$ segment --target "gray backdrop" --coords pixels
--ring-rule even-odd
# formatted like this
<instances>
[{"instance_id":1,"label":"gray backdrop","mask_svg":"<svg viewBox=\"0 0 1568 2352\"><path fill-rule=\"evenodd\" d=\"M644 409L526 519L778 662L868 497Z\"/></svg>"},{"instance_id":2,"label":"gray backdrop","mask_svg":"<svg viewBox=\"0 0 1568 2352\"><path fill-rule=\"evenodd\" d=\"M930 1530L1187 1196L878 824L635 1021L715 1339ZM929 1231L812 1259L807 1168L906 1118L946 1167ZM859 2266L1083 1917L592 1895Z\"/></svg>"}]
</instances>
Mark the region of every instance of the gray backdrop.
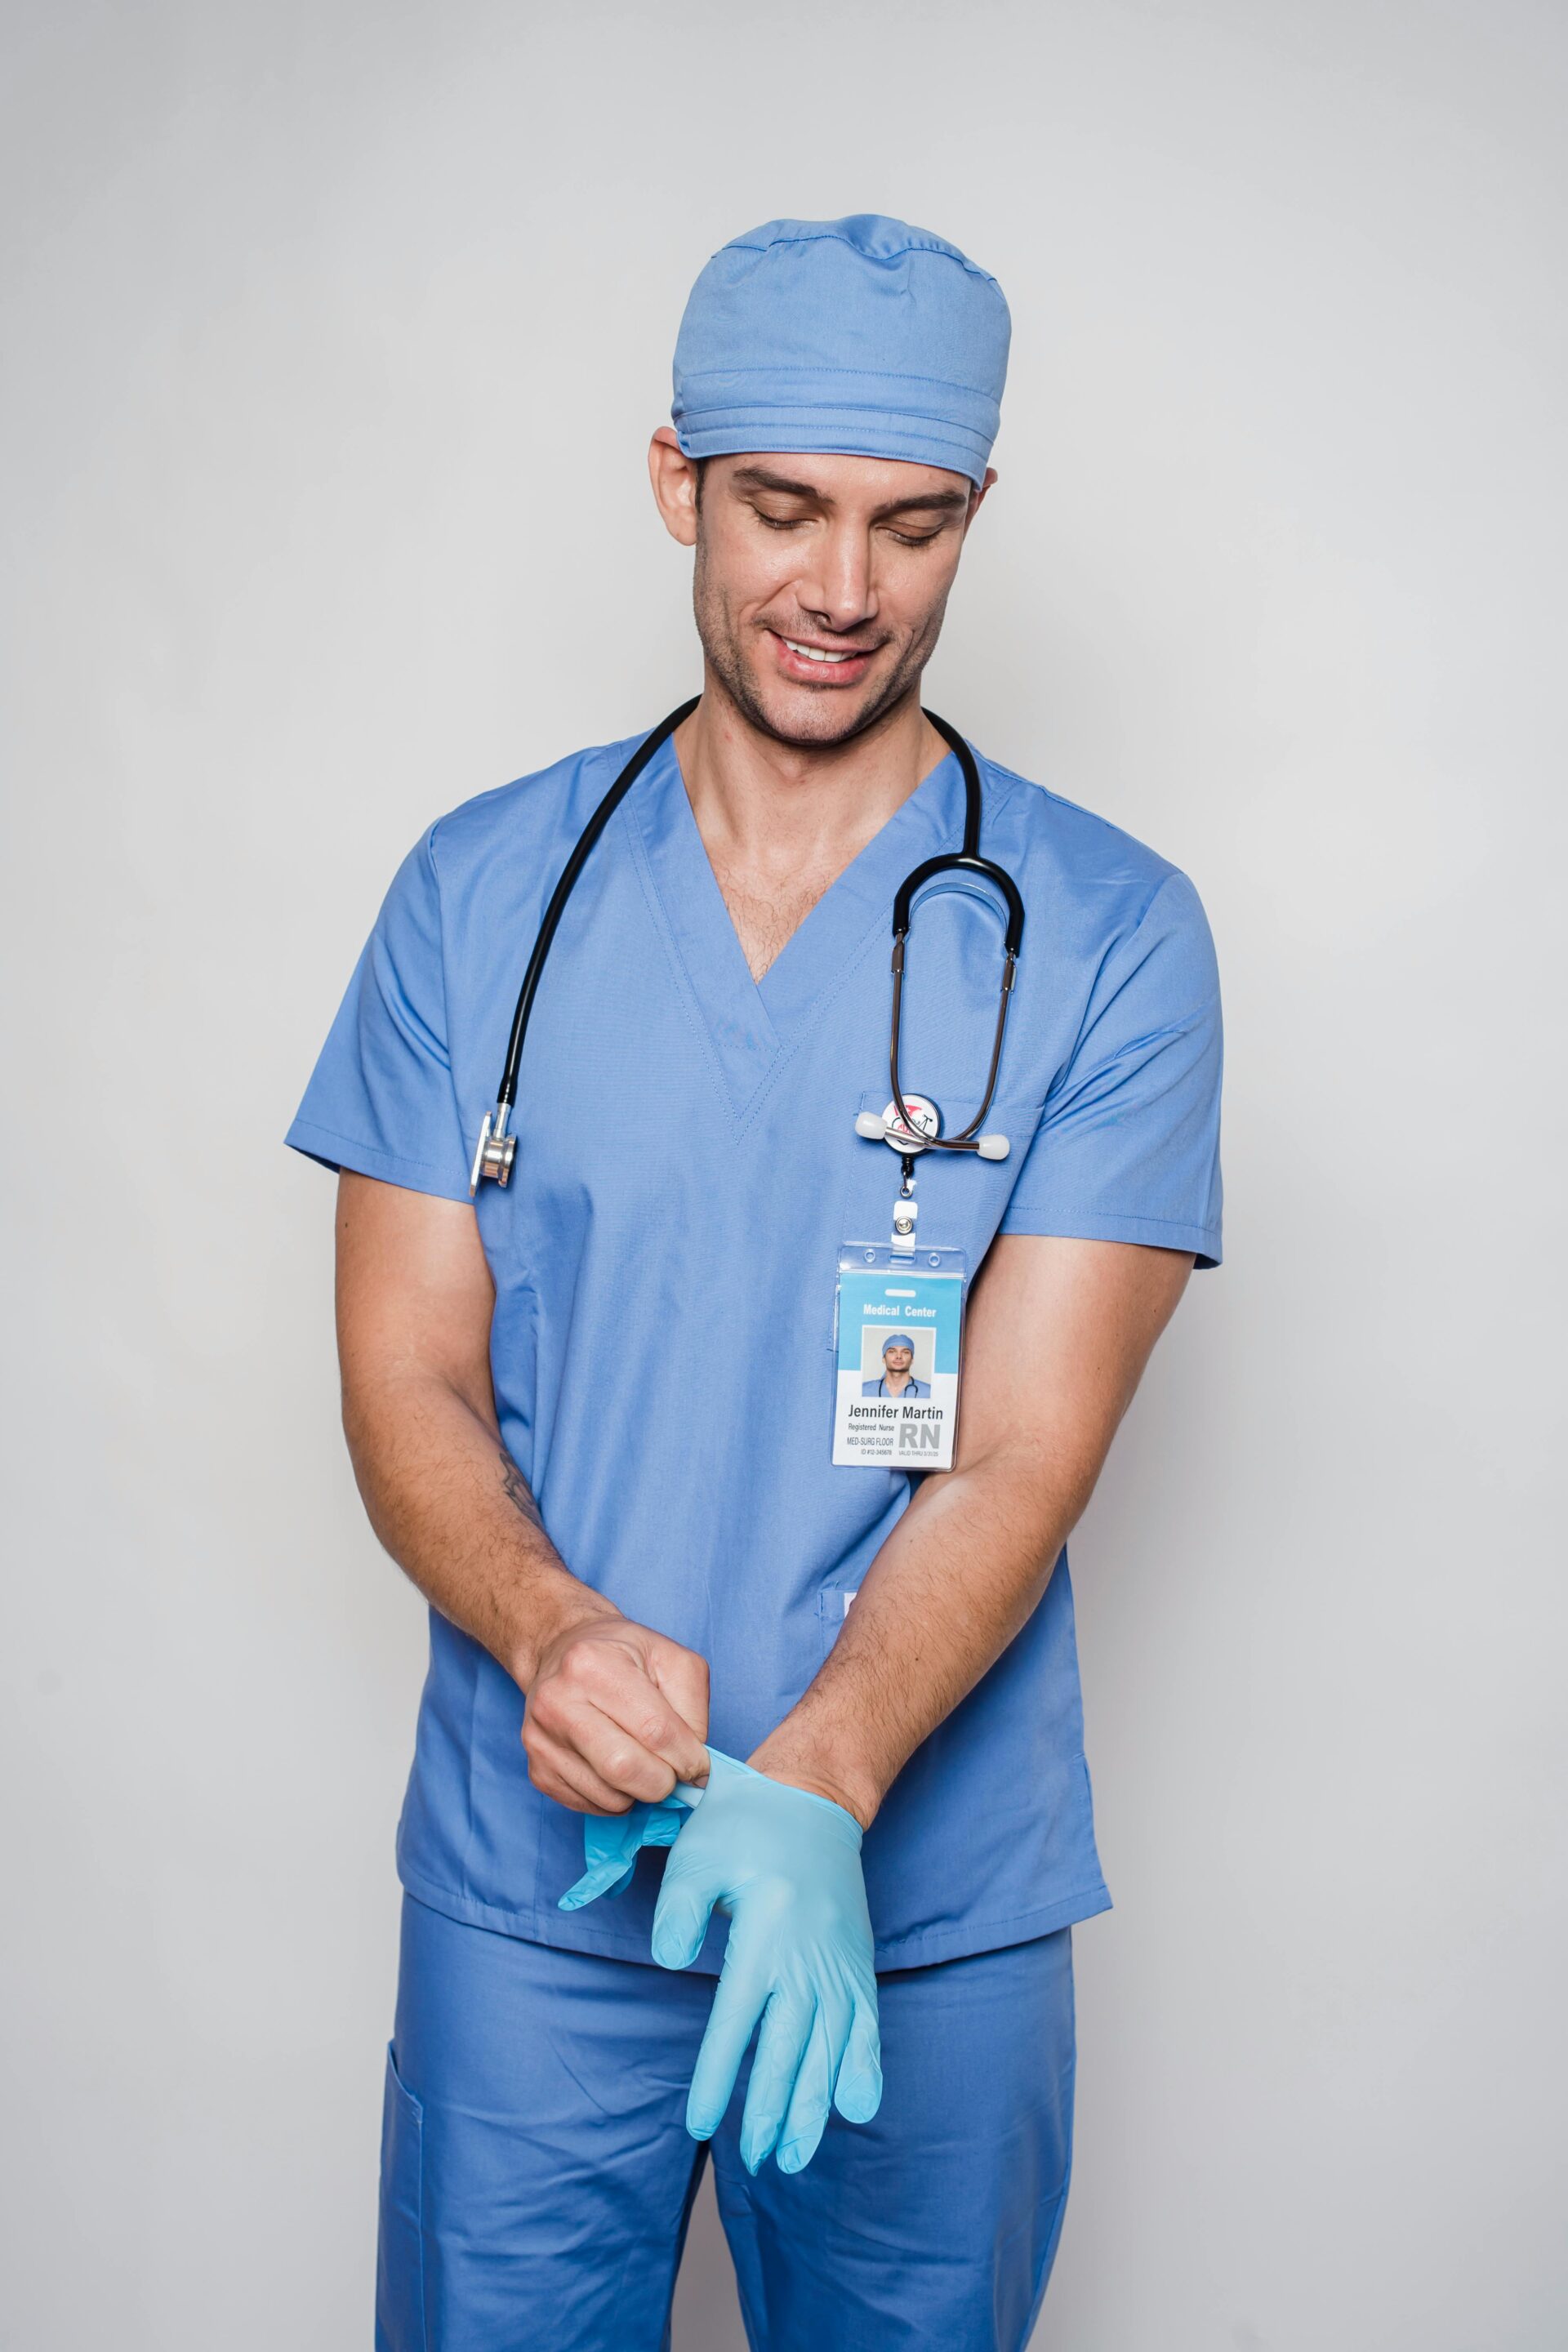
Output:
<instances>
[{"instance_id":1,"label":"gray backdrop","mask_svg":"<svg viewBox=\"0 0 1568 2352\"><path fill-rule=\"evenodd\" d=\"M1077 2352L1546 2352L1563 2342L1563 1866L1547 1800L1563 1775L1561 1505L1547 1452L1561 1402L1563 367L1563 12L1518 0L1403 5L875 0L828 14L671 6L12 4L5 106L7 1190L5 2063L0 2343L32 2352L335 2352L368 2343L378 2098L395 1960L392 1838L424 1655L422 1609L364 1529L335 1423L328 1181L279 1141L386 879L426 821L473 792L651 721L698 679L685 561L656 522L642 471L682 299L712 247L769 215L885 208L950 235L1000 276L1017 321L995 491L968 550L930 693L992 753L1148 837L1194 876L1217 932L1228 1008L1227 1268L1193 1284L1076 1547L1089 1744L1114 1910L1077 1935L1082 2084L1074 2189L1039 2346ZM679 2294L679 2352L732 2352L742 2340L714 2222L705 2208Z\"/></svg>"}]
</instances>

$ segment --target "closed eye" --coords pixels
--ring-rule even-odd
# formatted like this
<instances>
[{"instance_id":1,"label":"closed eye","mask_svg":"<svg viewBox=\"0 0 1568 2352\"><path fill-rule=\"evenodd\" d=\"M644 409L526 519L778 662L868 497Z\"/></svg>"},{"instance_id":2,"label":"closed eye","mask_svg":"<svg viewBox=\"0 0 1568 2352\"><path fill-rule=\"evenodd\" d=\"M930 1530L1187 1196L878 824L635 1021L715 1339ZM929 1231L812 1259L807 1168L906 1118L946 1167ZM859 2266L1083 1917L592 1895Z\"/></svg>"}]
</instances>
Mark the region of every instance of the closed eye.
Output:
<instances>
[{"instance_id":1,"label":"closed eye","mask_svg":"<svg viewBox=\"0 0 1568 2352\"><path fill-rule=\"evenodd\" d=\"M935 530L920 533L910 533L889 529L888 535L899 544L912 548L928 546L943 534L940 527ZM772 517L753 509L759 521L772 531L789 531L800 527L808 518L782 519Z\"/></svg>"}]
</instances>

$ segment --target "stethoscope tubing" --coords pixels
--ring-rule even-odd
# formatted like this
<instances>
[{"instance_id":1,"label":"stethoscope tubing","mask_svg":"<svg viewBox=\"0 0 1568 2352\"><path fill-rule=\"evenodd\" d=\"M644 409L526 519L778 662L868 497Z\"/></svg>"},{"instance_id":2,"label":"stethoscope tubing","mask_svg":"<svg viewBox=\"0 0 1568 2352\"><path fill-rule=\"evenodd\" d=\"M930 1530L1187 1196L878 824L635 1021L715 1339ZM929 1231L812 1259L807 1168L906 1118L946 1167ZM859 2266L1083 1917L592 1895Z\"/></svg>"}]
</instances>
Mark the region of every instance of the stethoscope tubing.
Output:
<instances>
[{"instance_id":1,"label":"stethoscope tubing","mask_svg":"<svg viewBox=\"0 0 1568 2352\"><path fill-rule=\"evenodd\" d=\"M947 722L927 709L924 715L959 758L965 788L965 824L962 850L926 860L906 877L894 897L889 1074L893 1104L906 1132L921 1135L924 1148L949 1150L976 1150L980 1133L994 1099L999 1074L1009 1007L1025 923L1025 907L1017 885L1008 871L979 853L983 803L977 767L967 741ZM1007 908L1001 992L984 1097L973 1120L954 1137L928 1137L913 1123L904 1099L900 1071L902 998L908 944L913 919L912 903L919 890L940 873L961 871L977 874L1000 890Z\"/></svg>"},{"instance_id":2,"label":"stethoscope tubing","mask_svg":"<svg viewBox=\"0 0 1568 2352\"><path fill-rule=\"evenodd\" d=\"M501 1083L497 1096L498 1106L514 1107L521 1055L536 993L559 924L583 869L614 813L659 748L696 708L701 697L693 696L672 711L646 737L602 798L584 826L550 898L528 963L513 1016Z\"/></svg>"}]
</instances>

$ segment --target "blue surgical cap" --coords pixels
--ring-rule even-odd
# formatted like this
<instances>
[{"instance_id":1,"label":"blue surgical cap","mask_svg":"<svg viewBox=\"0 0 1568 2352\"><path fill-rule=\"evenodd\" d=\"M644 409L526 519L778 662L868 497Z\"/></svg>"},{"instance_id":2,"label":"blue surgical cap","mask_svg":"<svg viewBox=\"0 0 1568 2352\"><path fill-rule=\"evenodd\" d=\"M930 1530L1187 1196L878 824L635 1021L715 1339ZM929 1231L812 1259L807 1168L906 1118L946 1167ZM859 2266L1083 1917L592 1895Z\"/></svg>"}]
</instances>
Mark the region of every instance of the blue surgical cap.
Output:
<instances>
[{"instance_id":1,"label":"blue surgical cap","mask_svg":"<svg viewBox=\"0 0 1568 2352\"><path fill-rule=\"evenodd\" d=\"M833 452L889 457L959 471L981 485L998 425L1010 337L1009 310L997 282L944 239L895 219L862 214L830 222L776 220L734 239L713 256L696 281L683 315L675 352L672 416L681 450L694 457L748 451Z\"/></svg>"},{"instance_id":2,"label":"blue surgical cap","mask_svg":"<svg viewBox=\"0 0 1568 2352\"><path fill-rule=\"evenodd\" d=\"M912 1339L902 1333L896 1333L889 1336L883 1341L881 1352L885 1357L889 1350L896 1348L906 1349L912 1353L914 1345Z\"/></svg>"}]
</instances>

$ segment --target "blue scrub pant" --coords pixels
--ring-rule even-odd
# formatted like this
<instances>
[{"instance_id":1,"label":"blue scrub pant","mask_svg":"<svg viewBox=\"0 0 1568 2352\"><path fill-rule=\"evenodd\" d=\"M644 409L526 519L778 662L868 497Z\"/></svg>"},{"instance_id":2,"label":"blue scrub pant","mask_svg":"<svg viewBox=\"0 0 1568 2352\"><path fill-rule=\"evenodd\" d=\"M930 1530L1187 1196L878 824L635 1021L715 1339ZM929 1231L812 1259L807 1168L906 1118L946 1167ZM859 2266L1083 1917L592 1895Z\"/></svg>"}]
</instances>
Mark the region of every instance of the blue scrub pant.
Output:
<instances>
[{"instance_id":1,"label":"blue scrub pant","mask_svg":"<svg viewBox=\"0 0 1568 2352\"><path fill-rule=\"evenodd\" d=\"M714 1978L551 1948L458 1923L405 1896L395 2032L385 2085L376 2352L668 2352L674 2280L705 2152L684 2130L686 2093L714 1992ZM816 2158L799 2176L781 2176L771 2159L752 2179L737 2152L744 2075L710 2151L752 2352L1022 2352L1038 2311L1059 2236L1070 2168L1075 2048L1070 1927L1025 1944L879 1978L886 2094L873 2123L852 2126L834 2114Z\"/></svg>"}]
</instances>

